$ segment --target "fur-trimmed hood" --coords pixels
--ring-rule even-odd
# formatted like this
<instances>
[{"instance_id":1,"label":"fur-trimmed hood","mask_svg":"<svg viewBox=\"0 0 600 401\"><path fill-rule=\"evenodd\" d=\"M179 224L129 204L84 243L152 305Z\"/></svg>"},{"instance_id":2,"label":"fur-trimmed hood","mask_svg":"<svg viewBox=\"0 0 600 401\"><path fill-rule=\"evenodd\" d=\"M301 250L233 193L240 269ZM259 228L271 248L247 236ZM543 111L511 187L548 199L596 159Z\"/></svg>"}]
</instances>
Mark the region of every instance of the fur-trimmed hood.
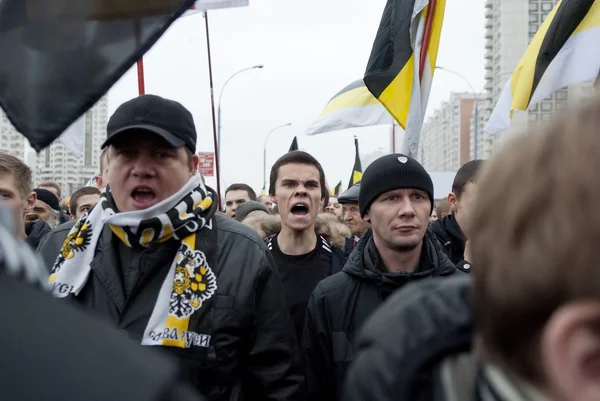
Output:
<instances>
[{"instance_id":1,"label":"fur-trimmed hood","mask_svg":"<svg viewBox=\"0 0 600 401\"><path fill-rule=\"evenodd\" d=\"M333 215L328 213L319 214L315 223L315 232L328 240L335 247L343 250L345 247L345 239L351 236L350 229ZM268 215L266 216L252 217L244 220L243 223L251 227L265 240L281 231L281 219L279 215Z\"/></svg>"}]
</instances>

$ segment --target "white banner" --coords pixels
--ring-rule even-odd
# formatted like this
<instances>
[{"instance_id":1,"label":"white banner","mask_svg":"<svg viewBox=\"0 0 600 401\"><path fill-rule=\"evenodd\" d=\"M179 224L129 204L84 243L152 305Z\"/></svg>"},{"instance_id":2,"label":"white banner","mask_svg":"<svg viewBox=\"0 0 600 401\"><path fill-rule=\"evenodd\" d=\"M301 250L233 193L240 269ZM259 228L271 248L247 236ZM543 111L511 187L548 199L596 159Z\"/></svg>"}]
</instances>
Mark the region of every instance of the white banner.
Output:
<instances>
[{"instance_id":1,"label":"white banner","mask_svg":"<svg viewBox=\"0 0 600 401\"><path fill-rule=\"evenodd\" d=\"M71 152L78 158L82 157L83 151L84 140L85 130L85 114L84 114L67 128L64 133L60 136L58 140L67 147L67 149Z\"/></svg>"}]
</instances>

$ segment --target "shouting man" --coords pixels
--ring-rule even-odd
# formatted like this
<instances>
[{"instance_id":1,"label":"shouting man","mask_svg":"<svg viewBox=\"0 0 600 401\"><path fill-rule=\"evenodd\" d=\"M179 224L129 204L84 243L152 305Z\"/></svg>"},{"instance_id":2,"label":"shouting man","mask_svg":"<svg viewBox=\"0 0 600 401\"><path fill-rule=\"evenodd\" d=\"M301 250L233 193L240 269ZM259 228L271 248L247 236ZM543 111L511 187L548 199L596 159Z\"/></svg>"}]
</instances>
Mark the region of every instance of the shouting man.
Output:
<instances>
[{"instance_id":1,"label":"shouting man","mask_svg":"<svg viewBox=\"0 0 600 401\"><path fill-rule=\"evenodd\" d=\"M204 186L197 171L198 157L195 153L197 136L191 113L179 103L152 95L144 95L124 103L115 112L108 123L106 140L109 184L95 207L81 217L70 231L66 228L55 230L40 247L40 253L52 268L50 279L53 294L60 298L74 298L82 305L111 321L141 345L157 347L179 359L189 379L208 400L225 400L237 396L246 399L275 400L300 400L303 396L303 378L291 322L285 304L280 283L269 262L263 241L249 228L217 214L217 194Z\"/></svg>"},{"instance_id":2,"label":"shouting man","mask_svg":"<svg viewBox=\"0 0 600 401\"><path fill-rule=\"evenodd\" d=\"M326 198L325 174L319 162L311 155L302 151L294 151L286 154L277 160L271 169L269 190L273 202L278 206L281 219L281 231L268 240L268 247L276 263L283 285L298 339L302 338L306 307L312 291L321 280L342 269L344 261L343 251L331 245L326 239L315 232L315 224L319 212Z\"/></svg>"}]
</instances>

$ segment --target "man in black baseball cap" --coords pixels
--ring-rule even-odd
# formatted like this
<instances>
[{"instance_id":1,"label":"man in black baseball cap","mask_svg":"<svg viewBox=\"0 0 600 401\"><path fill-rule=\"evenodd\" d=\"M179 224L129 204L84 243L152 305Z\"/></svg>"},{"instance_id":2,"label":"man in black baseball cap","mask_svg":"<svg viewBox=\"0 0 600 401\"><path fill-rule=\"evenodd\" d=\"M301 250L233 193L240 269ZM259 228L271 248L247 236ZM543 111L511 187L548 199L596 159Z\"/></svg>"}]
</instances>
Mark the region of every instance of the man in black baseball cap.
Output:
<instances>
[{"instance_id":1,"label":"man in black baseball cap","mask_svg":"<svg viewBox=\"0 0 600 401\"><path fill-rule=\"evenodd\" d=\"M346 239L345 253L349 256L352 251L370 227L370 225L367 221L363 220L360 214L359 201L359 196L361 184L359 182L348 189L338 197L338 201L342 206L342 216L345 223L350 229L352 236Z\"/></svg>"},{"instance_id":2,"label":"man in black baseball cap","mask_svg":"<svg viewBox=\"0 0 600 401\"><path fill-rule=\"evenodd\" d=\"M193 154L195 153L197 136L192 114L182 105L178 102L153 95L144 95L126 102L118 108L108 122L107 131L107 138L101 148L104 148L121 138L130 134L134 131L141 131L158 136L174 148L184 147Z\"/></svg>"},{"instance_id":3,"label":"man in black baseball cap","mask_svg":"<svg viewBox=\"0 0 600 401\"><path fill-rule=\"evenodd\" d=\"M427 278L453 275L458 271L443 252L440 244L427 233L429 219L433 206L433 181L417 160L402 154L389 154L374 161L364 172L360 186L358 200L361 217L372 226L357 245L341 272L320 282L313 293L307 309L303 349L307 366L307 380L309 399L339 400L346 371L356 351L352 340L365 321L385 300L389 295L409 282Z\"/></svg>"},{"instance_id":4,"label":"man in black baseball cap","mask_svg":"<svg viewBox=\"0 0 600 401\"><path fill-rule=\"evenodd\" d=\"M216 213L218 203L216 192L205 186L197 170L198 157L195 153L197 135L191 113L179 103L153 95L144 95L128 101L118 108L108 123L106 147L109 183L96 206L81 217L71 230L60 227L49 235L39 251L51 270L50 282L53 294L59 298L75 298L83 305L100 313L142 345L159 347L181 360L188 377L209 400L229 399L237 395L245 399L303 400L303 376L299 360L300 356L280 283L267 257L265 243L251 228Z\"/></svg>"}]
</instances>

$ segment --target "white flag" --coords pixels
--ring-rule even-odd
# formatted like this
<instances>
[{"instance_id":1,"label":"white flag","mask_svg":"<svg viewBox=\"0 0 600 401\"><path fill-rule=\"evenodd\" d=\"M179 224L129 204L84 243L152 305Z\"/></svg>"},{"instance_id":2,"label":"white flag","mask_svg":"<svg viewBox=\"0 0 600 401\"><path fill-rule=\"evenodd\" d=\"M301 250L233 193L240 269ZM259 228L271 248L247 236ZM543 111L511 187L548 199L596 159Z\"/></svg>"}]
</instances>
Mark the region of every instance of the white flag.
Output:
<instances>
[{"instance_id":1,"label":"white flag","mask_svg":"<svg viewBox=\"0 0 600 401\"><path fill-rule=\"evenodd\" d=\"M59 140L62 144L66 146L68 150L74 154L78 158L82 157L83 151L84 139L85 131L85 114L82 116L69 126L59 138Z\"/></svg>"}]
</instances>

